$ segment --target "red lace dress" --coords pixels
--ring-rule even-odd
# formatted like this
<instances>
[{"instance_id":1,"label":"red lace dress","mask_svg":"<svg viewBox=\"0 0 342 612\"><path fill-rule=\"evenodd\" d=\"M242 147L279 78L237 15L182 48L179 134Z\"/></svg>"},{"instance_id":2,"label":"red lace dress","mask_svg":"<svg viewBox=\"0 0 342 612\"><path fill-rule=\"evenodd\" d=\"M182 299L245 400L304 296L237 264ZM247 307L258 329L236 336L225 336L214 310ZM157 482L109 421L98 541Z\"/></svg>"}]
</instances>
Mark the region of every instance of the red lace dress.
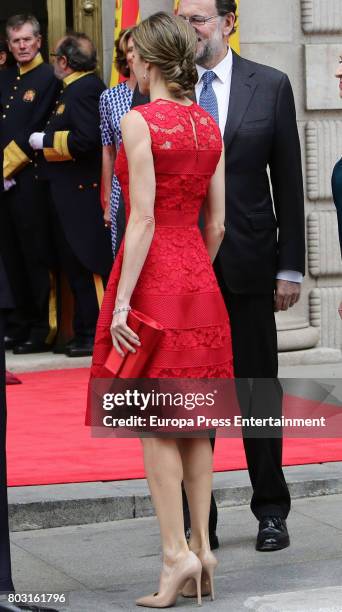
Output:
<instances>
[{"instance_id":1,"label":"red lace dress","mask_svg":"<svg viewBox=\"0 0 342 612\"><path fill-rule=\"evenodd\" d=\"M233 377L232 353L230 331L228 316L213 269L198 226L199 212L207 192L210 179L215 170L222 148L221 134L214 120L197 104L186 106L166 100L159 100L136 108L148 124L151 136L156 178L155 219L155 231L147 257L130 302L131 306L153 318L164 326L165 333L154 354L145 373L145 378L229 378ZM98 322L90 377L102 378L112 376L103 366L112 347L110 331L117 287L121 271L124 247L124 240L115 261L107 287ZM121 184L126 208L126 220L129 215L129 180L127 158L122 145L118 153L115 170Z\"/></svg>"}]
</instances>

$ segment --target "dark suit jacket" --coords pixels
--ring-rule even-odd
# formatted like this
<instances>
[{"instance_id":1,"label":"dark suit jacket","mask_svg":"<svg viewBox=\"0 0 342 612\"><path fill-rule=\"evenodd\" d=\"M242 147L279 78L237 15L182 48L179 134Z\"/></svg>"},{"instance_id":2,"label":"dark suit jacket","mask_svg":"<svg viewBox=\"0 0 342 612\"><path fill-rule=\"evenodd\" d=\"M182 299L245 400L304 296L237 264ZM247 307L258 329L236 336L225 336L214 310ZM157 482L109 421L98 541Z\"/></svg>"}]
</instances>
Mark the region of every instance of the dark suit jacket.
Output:
<instances>
[{"instance_id":1,"label":"dark suit jacket","mask_svg":"<svg viewBox=\"0 0 342 612\"><path fill-rule=\"evenodd\" d=\"M224 135L226 158L226 234L215 262L215 268L220 282L234 293L265 294L273 292L277 270L293 270L305 273L304 202L300 147L293 94L288 77L278 70L246 60L233 53L233 67L228 117ZM146 98L135 92L132 106L148 102ZM274 211L267 169L269 168L273 193ZM119 224L122 230L122 219Z\"/></svg>"},{"instance_id":2,"label":"dark suit jacket","mask_svg":"<svg viewBox=\"0 0 342 612\"><path fill-rule=\"evenodd\" d=\"M104 227L103 214L100 198L102 151L100 129L99 98L106 85L93 73L85 73L65 87L57 103L56 108L44 130L44 151L39 153L37 175L40 179L49 181L51 195L66 237L72 249L84 266L91 271L106 276L110 271L112 264L112 256L110 234Z\"/></svg>"},{"instance_id":3,"label":"dark suit jacket","mask_svg":"<svg viewBox=\"0 0 342 612\"><path fill-rule=\"evenodd\" d=\"M21 74L17 64L0 72L0 108L1 112L0 121L0 142L5 151L5 176L15 175L16 180L20 177L23 169L32 176L34 172L32 164L28 163L34 159L34 153L28 142L30 135L34 132L43 130L47 120L55 104L61 85L58 81L51 66L43 62L39 53L31 64L32 68Z\"/></svg>"},{"instance_id":4,"label":"dark suit jacket","mask_svg":"<svg viewBox=\"0 0 342 612\"><path fill-rule=\"evenodd\" d=\"M276 270L293 270L305 273L304 202L300 147L292 89L288 77L278 70L243 59L234 53L229 110L224 136L226 159L226 234L215 263L220 272L227 287L235 293L268 293L274 290ZM269 168L273 194L274 212L267 169Z\"/></svg>"}]
</instances>

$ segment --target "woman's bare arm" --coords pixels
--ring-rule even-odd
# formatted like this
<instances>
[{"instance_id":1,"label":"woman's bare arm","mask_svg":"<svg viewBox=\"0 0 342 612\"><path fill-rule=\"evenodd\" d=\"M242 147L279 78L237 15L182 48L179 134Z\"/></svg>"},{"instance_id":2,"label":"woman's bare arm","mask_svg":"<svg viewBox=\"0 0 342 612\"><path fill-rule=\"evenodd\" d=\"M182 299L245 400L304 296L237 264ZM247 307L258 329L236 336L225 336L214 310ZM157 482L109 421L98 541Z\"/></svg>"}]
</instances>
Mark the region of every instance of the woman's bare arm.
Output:
<instances>
[{"instance_id":1,"label":"woman's bare arm","mask_svg":"<svg viewBox=\"0 0 342 612\"><path fill-rule=\"evenodd\" d=\"M215 172L211 179L205 203L203 208L204 212L204 218L205 224L203 234L204 241L212 263L216 256L224 236L225 230L225 167L224 148L223 150Z\"/></svg>"},{"instance_id":2,"label":"woman's bare arm","mask_svg":"<svg viewBox=\"0 0 342 612\"><path fill-rule=\"evenodd\" d=\"M114 144L112 145L104 145L102 149L102 177L104 196L104 202L105 206L104 215L104 219L106 223L110 223L110 200L112 185L112 181L114 169L114 165L116 156L116 148Z\"/></svg>"},{"instance_id":3,"label":"woman's bare arm","mask_svg":"<svg viewBox=\"0 0 342 612\"><path fill-rule=\"evenodd\" d=\"M125 234L123 265L117 291L115 309L128 306L133 292L144 264L153 238L155 226L154 215L154 208L156 185L154 166L149 129L144 119L139 112L132 110L121 121L123 141L128 161L130 182L129 187L131 211ZM137 336L128 327L126 323L127 317L127 312L122 312L114 315L111 329L114 347L122 354L120 344L130 350L134 350L129 342L137 343Z\"/></svg>"}]
</instances>

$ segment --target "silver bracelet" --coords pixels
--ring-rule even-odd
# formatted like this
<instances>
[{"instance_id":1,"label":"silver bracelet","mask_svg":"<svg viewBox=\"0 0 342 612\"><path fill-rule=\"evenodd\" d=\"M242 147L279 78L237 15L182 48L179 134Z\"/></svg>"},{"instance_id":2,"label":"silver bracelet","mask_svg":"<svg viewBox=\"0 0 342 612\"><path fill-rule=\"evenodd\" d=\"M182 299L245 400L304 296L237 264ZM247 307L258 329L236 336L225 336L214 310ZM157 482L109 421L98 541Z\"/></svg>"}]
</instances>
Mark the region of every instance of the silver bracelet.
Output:
<instances>
[{"instance_id":1,"label":"silver bracelet","mask_svg":"<svg viewBox=\"0 0 342 612\"><path fill-rule=\"evenodd\" d=\"M114 315L118 314L122 312L128 312L132 310L131 306L127 305L129 306L118 307L114 309L113 314Z\"/></svg>"}]
</instances>

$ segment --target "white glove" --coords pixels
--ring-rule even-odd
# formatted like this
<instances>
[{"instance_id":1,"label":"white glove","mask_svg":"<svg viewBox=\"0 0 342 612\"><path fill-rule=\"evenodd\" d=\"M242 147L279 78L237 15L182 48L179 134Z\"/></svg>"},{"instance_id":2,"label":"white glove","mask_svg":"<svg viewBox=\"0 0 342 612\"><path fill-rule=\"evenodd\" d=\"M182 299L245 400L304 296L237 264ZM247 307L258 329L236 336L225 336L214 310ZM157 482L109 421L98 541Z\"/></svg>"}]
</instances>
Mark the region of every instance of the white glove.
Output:
<instances>
[{"instance_id":1,"label":"white glove","mask_svg":"<svg viewBox=\"0 0 342 612\"><path fill-rule=\"evenodd\" d=\"M16 185L16 181L13 179L4 179L4 190L7 191L10 189L15 185Z\"/></svg>"},{"instance_id":2,"label":"white glove","mask_svg":"<svg viewBox=\"0 0 342 612\"><path fill-rule=\"evenodd\" d=\"M29 139L29 143L32 148L32 149L36 150L43 149L43 141L45 134L44 132L34 132L36 133L32 133Z\"/></svg>"}]
</instances>

